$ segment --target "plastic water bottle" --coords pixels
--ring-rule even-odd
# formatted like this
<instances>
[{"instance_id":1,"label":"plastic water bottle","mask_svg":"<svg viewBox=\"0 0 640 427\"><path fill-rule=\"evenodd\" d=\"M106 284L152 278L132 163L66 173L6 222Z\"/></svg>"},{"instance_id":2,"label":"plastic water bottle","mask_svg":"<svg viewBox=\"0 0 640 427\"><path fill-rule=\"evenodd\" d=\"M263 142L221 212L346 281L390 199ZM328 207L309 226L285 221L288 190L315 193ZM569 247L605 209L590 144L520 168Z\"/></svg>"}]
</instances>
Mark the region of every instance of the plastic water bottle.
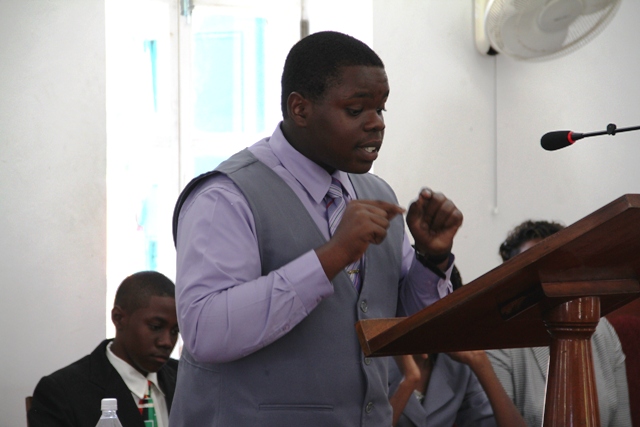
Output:
<instances>
[{"instance_id":1,"label":"plastic water bottle","mask_svg":"<svg viewBox=\"0 0 640 427\"><path fill-rule=\"evenodd\" d=\"M117 399L113 398L104 398L101 402L101 406L102 414L96 426L97 427L123 427L119 420L116 413L117 409Z\"/></svg>"}]
</instances>

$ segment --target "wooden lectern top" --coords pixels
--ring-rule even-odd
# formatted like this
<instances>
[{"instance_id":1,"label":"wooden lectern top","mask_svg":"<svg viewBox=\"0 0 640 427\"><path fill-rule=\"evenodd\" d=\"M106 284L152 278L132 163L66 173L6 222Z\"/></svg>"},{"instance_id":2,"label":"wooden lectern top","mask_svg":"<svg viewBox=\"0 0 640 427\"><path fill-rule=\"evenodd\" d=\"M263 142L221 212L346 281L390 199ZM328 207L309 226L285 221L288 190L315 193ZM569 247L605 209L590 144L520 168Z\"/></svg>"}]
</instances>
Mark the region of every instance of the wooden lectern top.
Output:
<instances>
[{"instance_id":1,"label":"wooden lectern top","mask_svg":"<svg viewBox=\"0 0 640 427\"><path fill-rule=\"evenodd\" d=\"M629 194L621 197L551 236L414 315L403 318L362 320L356 324L361 346L366 356L381 356L501 348L549 346L551 338L542 320L544 312L567 301L583 296L600 296L600 312L603 316L640 296L640 194Z\"/></svg>"}]
</instances>

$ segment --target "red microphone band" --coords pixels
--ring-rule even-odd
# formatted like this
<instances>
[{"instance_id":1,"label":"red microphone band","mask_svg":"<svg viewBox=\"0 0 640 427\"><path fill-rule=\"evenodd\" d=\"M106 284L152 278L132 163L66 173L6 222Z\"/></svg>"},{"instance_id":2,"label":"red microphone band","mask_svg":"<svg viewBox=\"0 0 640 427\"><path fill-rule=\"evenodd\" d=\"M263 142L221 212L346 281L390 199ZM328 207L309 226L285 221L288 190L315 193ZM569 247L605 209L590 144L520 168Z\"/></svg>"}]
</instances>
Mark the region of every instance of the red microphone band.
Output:
<instances>
[{"instance_id":1,"label":"red microphone band","mask_svg":"<svg viewBox=\"0 0 640 427\"><path fill-rule=\"evenodd\" d=\"M572 135L573 137L573 132L571 131L570 130L567 136L568 142L569 140L570 144L572 144L576 142L573 138Z\"/></svg>"}]
</instances>

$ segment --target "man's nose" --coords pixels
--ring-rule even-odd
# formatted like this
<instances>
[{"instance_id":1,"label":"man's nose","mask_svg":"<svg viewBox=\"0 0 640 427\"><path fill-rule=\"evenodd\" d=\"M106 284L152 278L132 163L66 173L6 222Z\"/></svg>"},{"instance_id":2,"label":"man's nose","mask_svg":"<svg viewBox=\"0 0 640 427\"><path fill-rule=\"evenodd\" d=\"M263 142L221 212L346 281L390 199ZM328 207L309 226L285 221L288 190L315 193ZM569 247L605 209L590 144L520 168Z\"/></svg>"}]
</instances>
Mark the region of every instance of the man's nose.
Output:
<instances>
[{"instance_id":1,"label":"man's nose","mask_svg":"<svg viewBox=\"0 0 640 427\"><path fill-rule=\"evenodd\" d=\"M377 110L373 111L368 115L366 124L365 125L365 129L368 131L377 131L379 132L384 130L385 128L384 118L383 117L382 112L378 112Z\"/></svg>"},{"instance_id":2,"label":"man's nose","mask_svg":"<svg viewBox=\"0 0 640 427\"><path fill-rule=\"evenodd\" d=\"M174 347L177 339L177 337L174 337L174 334L172 334L171 330L167 329L162 331L157 340L157 345L160 347L171 349Z\"/></svg>"}]
</instances>

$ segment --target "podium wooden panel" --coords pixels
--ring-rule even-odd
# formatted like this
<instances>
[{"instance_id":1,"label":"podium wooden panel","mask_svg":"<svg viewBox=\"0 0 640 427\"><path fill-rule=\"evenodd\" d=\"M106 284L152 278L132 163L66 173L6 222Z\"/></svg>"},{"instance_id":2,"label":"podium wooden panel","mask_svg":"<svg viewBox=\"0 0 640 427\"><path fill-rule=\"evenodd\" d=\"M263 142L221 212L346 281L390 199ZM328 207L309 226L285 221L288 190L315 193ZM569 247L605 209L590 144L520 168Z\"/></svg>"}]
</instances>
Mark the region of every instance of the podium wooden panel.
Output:
<instances>
[{"instance_id":1,"label":"podium wooden panel","mask_svg":"<svg viewBox=\"0 0 640 427\"><path fill-rule=\"evenodd\" d=\"M544 426L599 426L599 421L590 339L598 319L640 296L640 194L630 194L621 197L548 238L412 316L404 318L362 320L356 324L361 346L366 356L381 356L485 349L551 346Z\"/></svg>"}]
</instances>

